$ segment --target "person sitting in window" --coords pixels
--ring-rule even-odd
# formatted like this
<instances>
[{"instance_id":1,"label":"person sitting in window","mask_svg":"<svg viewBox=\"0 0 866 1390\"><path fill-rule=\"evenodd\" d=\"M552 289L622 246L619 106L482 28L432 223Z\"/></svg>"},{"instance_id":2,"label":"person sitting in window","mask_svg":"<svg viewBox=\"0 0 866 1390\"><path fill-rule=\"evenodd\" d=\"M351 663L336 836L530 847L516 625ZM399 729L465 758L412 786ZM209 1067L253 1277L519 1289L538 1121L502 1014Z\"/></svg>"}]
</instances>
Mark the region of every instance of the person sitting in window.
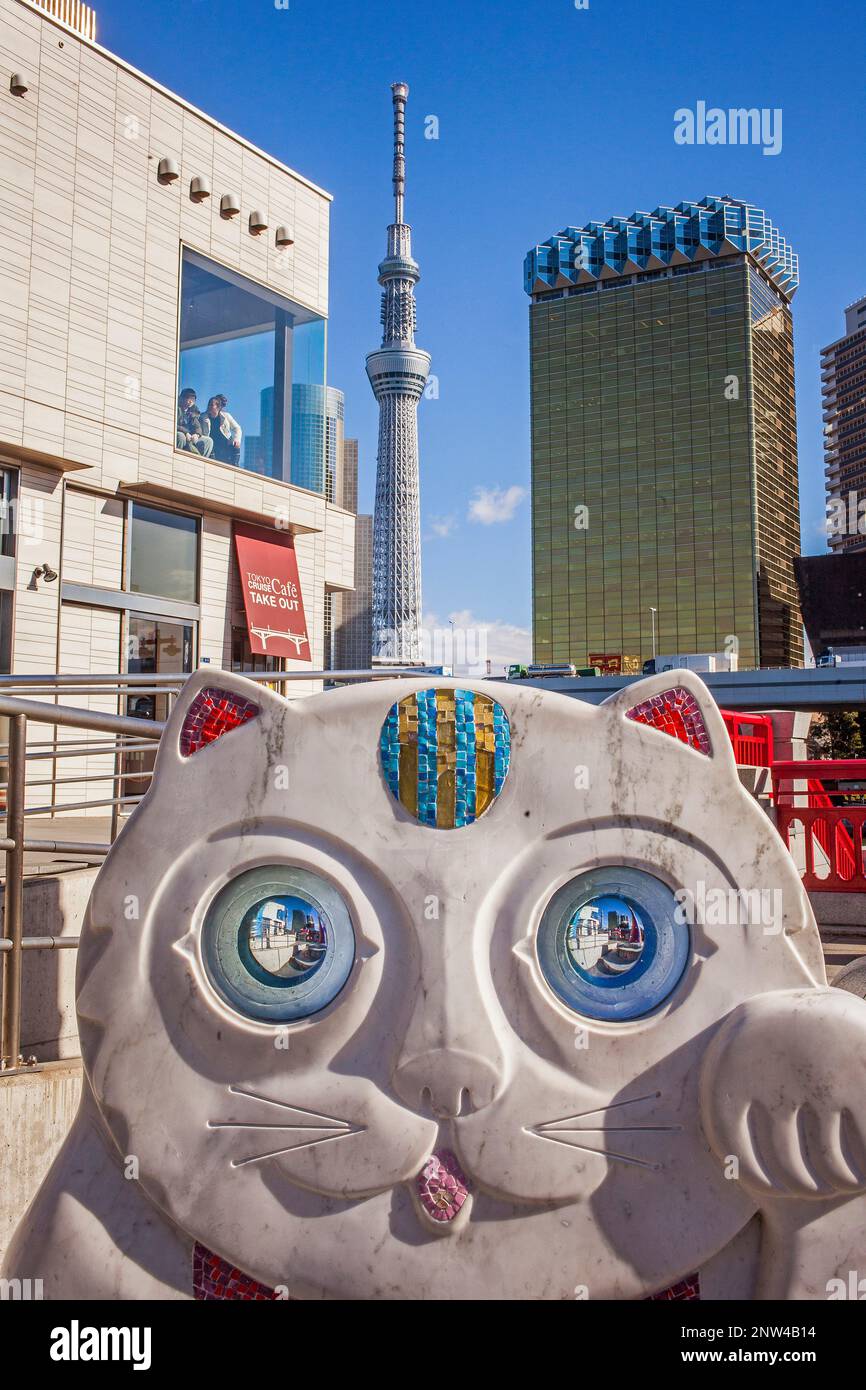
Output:
<instances>
[{"instance_id":1,"label":"person sitting in window","mask_svg":"<svg viewBox=\"0 0 866 1390\"><path fill-rule=\"evenodd\" d=\"M242 429L236 420L225 409L229 399L221 394L209 398L206 417L213 446L213 459L235 465L239 464L242 435Z\"/></svg>"},{"instance_id":2,"label":"person sitting in window","mask_svg":"<svg viewBox=\"0 0 866 1390\"><path fill-rule=\"evenodd\" d=\"M210 436L210 424L207 418L202 416L196 405L196 392L190 388L185 388L178 397L176 447L181 450L185 449L197 452L204 457L210 457L213 449L213 441Z\"/></svg>"}]
</instances>

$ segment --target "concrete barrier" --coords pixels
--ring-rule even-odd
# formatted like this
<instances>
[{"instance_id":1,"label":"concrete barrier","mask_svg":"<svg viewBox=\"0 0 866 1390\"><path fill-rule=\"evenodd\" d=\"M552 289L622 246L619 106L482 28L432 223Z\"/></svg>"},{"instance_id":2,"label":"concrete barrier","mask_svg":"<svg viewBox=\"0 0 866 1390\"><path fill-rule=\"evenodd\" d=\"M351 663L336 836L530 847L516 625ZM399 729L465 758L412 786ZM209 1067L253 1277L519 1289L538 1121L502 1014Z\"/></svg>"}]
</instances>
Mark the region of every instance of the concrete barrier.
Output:
<instances>
[{"instance_id":1,"label":"concrete barrier","mask_svg":"<svg viewBox=\"0 0 866 1390\"><path fill-rule=\"evenodd\" d=\"M81 1060L53 1062L31 1070L0 1075L0 1260L4 1254L16 1226L39 1187L70 1128L78 1106L82 1077ZM43 1277L42 1271L35 1270L31 1278Z\"/></svg>"},{"instance_id":2,"label":"concrete barrier","mask_svg":"<svg viewBox=\"0 0 866 1390\"><path fill-rule=\"evenodd\" d=\"M76 1019L74 992L77 950L53 950L25 951L23 961L22 1021L21 1043L22 1056L44 1062L77 1058L80 1052ZM79 936L97 868L89 867L27 880L24 886L24 936ZM2 917L2 893L0 889L0 921Z\"/></svg>"},{"instance_id":3,"label":"concrete barrier","mask_svg":"<svg viewBox=\"0 0 866 1390\"><path fill-rule=\"evenodd\" d=\"M819 929L844 929L847 935L854 937L863 936L866 940L866 896L862 893L828 892L814 891L808 894Z\"/></svg>"}]
</instances>

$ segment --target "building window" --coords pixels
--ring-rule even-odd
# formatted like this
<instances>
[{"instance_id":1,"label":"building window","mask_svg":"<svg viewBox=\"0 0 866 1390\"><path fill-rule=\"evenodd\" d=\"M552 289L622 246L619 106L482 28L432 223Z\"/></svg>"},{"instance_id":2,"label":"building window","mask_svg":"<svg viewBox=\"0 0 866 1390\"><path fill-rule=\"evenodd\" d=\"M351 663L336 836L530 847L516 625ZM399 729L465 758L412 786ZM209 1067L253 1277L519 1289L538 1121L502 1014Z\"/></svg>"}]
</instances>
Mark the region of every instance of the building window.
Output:
<instances>
[{"instance_id":1,"label":"building window","mask_svg":"<svg viewBox=\"0 0 866 1390\"><path fill-rule=\"evenodd\" d=\"M281 296L189 250L183 250L175 447L288 482L291 477L293 387L315 385L321 390L325 381L325 320ZM324 485L324 459L319 488Z\"/></svg>"},{"instance_id":2,"label":"building window","mask_svg":"<svg viewBox=\"0 0 866 1390\"><path fill-rule=\"evenodd\" d=\"M16 579L15 542L16 531L20 530L26 539L35 538L39 533L35 528L42 523L39 513L40 502L36 501L29 510L22 510L18 495L18 473L11 470L0 468L0 673L7 674L11 673L14 597ZM0 723L0 734L5 741L7 722L4 718Z\"/></svg>"},{"instance_id":3,"label":"building window","mask_svg":"<svg viewBox=\"0 0 866 1390\"><path fill-rule=\"evenodd\" d=\"M324 646L323 669L328 670L334 669L334 618L333 591L326 589L324 595Z\"/></svg>"},{"instance_id":4,"label":"building window","mask_svg":"<svg viewBox=\"0 0 866 1390\"><path fill-rule=\"evenodd\" d=\"M195 517L149 506L136 501L131 504L129 523L129 589L133 592L193 603L198 601L199 520Z\"/></svg>"},{"instance_id":5,"label":"building window","mask_svg":"<svg viewBox=\"0 0 866 1390\"><path fill-rule=\"evenodd\" d=\"M0 469L0 555L9 556L15 555L15 543L17 496L17 473L7 469ZM18 529L25 530L26 521L30 518L24 517L24 523Z\"/></svg>"},{"instance_id":6,"label":"building window","mask_svg":"<svg viewBox=\"0 0 866 1390\"><path fill-rule=\"evenodd\" d=\"M126 671L131 674L183 674L192 672L195 658L195 624L129 613L126 640ZM132 748L125 748L122 757L122 796L131 800L143 796L149 787L156 756L156 745L135 748L134 743ZM139 690L133 687L126 697L127 716L161 722L167 719L171 710L171 696L166 692Z\"/></svg>"}]
</instances>

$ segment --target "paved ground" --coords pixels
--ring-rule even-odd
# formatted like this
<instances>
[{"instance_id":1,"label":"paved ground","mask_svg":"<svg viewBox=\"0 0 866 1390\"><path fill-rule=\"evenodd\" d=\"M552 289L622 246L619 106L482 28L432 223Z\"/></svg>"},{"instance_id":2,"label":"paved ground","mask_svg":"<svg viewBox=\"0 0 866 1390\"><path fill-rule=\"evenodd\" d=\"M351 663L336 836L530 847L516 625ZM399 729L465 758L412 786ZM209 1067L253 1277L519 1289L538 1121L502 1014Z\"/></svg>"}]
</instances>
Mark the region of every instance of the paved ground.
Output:
<instances>
[{"instance_id":1,"label":"paved ground","mask_svg":"<svg viewBox=\"0 0 866 1390\"><path fill-rule=\"evenodd\" d=\"M849 935L846 939L840 935L838 939L830 939L824 938L824 954L828 978L831 983L840 969L851 961L866 954L866 936L855 939Z\"/></svg>"},{"instance_id":2,"label":"paved ground","mask_svg":"<svg viewBox=\"0 0 866 1390\"><path fill-rule=\"evenodd\" d=\"M25 817L25 840L45 842L70 842L108 845L111 823L110 817L65 815L54 817ZM25 853L25 873L28 877L55 873L59 870L80 867L89 862L99 864L102 856L79 856L64 852L29 852Z\"/></svg>"}]
</instances>

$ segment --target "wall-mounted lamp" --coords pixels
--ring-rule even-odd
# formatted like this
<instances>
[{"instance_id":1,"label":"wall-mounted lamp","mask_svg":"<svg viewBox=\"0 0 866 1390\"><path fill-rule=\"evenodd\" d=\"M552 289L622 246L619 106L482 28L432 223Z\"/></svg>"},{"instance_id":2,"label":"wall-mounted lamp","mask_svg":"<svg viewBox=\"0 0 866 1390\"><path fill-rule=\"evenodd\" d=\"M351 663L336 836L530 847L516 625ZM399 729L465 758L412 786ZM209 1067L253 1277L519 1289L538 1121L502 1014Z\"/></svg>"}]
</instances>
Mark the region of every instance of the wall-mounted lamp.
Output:
<instances>
[{"instance_id":1,"label":"wall-mounted lamp","mask_svg":"<svg viewBox=\"0 0 866 1390\"><path fill-rule=\"evenodd\" d=\"M238 215L240 211L240 204L236 195L227 193L222 196L220 204L220 213L223 218L231 218Z\"/></svg>"},{"instance_id":2,"label":"wall-mounted lamp","mask_svg":"<svg viewBox=\"0 0 866 1390\"><path fill-rule=\"evenodd\" d=\"M168 157L164 157L159 161L157 176L160 183L165 184L171 184L179 178L180 172L177 162L173 159Z\"/></svg>"},{"instance_id":3,"label":"wall-mounted lamp","mask_svg":"<svg viewBox=\"0 0 866 1390\"><path fill-rule=\"evenodd\" d=\"M268 224L265 215L258 211L254 211L250 214L249 221L249 230L252 235L259 235L267 230Z\"/></svg>"},{"instance_id":4,"label":"wall-mounted lamp","mask_svg":"<svg viewBox=\"0 0 866 1390\"><path fill-rule=\"evenodd\" d=\"M47 584L58 580L58 573L45 563L34 568L31 577L30 583L28 587L32 589L37 589L39 578L43 579Z\"/></svg>"},{"instance_id":5,"label":"wall-mounted lamp","mask_svg":"<svg viewBox=\"0 0 866 1390\"><path fill-rule=\"evenodd\" d=\"M190 197L193 202L199 203L210 197L211 191L210 184L207 178L203 176L196 176L191 180L190 187Z\"/></svg>"},{"instance_id":6,"label":"wall-mounted lamp","mask_svg":"<svg viewBox=\"0 0 866 1390\"><path fill-rule=\"evenodd\" d=\"M29 82L26 75L19 72L11 74L10 85L10 90L13 95L23 97L29 89Z\"/></svg>"},{"instance_id":7,"label":"wall-mounted lamp","mask_svg":"<svg viewBox=\"0 0 866 1390\"><path fill-rule=\"evenodd\" d=\"M281 224L276 230L275 237L275 243L278 248L284 248L294 244L293 232L291 228Z\"/></svg>"}]
</instances>

